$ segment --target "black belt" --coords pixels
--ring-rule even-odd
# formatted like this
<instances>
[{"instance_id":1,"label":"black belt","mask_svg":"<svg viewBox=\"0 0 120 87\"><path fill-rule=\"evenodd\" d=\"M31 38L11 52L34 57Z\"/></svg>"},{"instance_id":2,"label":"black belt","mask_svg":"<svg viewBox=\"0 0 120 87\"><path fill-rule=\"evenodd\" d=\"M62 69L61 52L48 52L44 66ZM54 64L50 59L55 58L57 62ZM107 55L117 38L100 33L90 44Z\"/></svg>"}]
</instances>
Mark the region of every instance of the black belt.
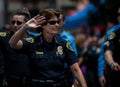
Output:
<instances>
[{"instance_id":1,"label":"black belt","mask_svg":"<svg viewBox=\"0 0 120 87\"><path fill-rule=\"evenodd\" d=\"M55 83L55 81L53 80L46 80L36 79L32 79L32 82L36 82L47 83Z\"/></svg>"},{"instance_id":2,"label":"black belt","mask_svg":"<svg viewBox=\"0 0 120 87\"><path fill-rule=\"evenodd\" d=\"M67 83L66 81L62 80L63 81L59 80L61 81L57 80L46 80L36 79L32 79L32 83L36 85L38 84L38 85L42 84L46 85L46 87L69 87L73 84L71 83ZM69 85L70 86L68 86L68 85Z\"/></svg>"}]
</instances>

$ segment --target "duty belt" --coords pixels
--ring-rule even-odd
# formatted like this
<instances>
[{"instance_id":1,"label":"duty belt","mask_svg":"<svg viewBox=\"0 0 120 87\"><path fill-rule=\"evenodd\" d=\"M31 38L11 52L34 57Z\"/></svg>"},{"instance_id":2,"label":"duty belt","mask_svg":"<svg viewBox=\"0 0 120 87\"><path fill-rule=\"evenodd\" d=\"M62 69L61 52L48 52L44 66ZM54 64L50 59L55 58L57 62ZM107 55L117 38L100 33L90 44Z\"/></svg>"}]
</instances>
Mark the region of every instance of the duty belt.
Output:
<instances>
[{"instance_id":1,"label":"duty belt","mask_svg":"<svg viewBox=\"0 0 120 87\"><path fill-rule=\"evenodd\" d=\"M56 80L58 81L54 80L46 80L36 79L32 79L33 84L37 85L38 84L43 84L47 86L47 85L51 87L71 87L67 85L69 85L72 83L68 83L63 80L64 81L60 81Z\"/></svg>"},{"instance_id":2,"label":"duty belt","mask_svg":"<svg viewBox=\"0 0 120 87\"><path fill-rule=\"evenodd\" d=\"M52 80L44 80L36 79L32 79L33 82L37 82L46 83L44 82L49 83L54 83L56 81Z\"/></svg>"}]
</instances>

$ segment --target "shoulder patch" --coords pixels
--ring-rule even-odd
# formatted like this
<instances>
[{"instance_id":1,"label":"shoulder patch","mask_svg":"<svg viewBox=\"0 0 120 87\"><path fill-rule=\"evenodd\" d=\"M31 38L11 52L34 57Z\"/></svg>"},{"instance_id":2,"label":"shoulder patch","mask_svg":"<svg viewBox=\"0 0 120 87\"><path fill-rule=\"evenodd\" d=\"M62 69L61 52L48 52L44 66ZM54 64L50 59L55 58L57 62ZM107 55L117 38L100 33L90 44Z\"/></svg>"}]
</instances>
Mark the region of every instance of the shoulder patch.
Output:
<instances>
[{"instance_id":1,"label":"shoulder patch","mask_svg":"<svg viewBox=\"0 0 120 87\"><path fill-rule=\"evenodd\" d=\"M30 43L34 43L34 38L30 37L26 38L23 39Z\"/></svg>"},{"instance_id":2,"label":"shoulder patch","mask_svg":"<svg viewBox=\"0 0 120 87\"><path fill-rule=\"evenodd\" d=\"M108 40L114 39L115 37L116 36L114 32L110 33L110 35L108 36Z\"/></svg>"},{"instance_id":3,"label":"shoulder patch","mask_svg":"<svg viewBox=\"0 0 120 87\"><path fill-rule=\"evenodd\" d=\"M0 36L2 37L6 37L7 33L5 32L0 32Z\"/></svg>"},{"instance_id":4,"label":"shoulder patch","mask_svg":"<svg viewBox=\"0 0 120 87\"><path fill-rule=\"evenodd\" d=\"M70 50L74 52L74 51L69 42L67 42L66 45L66 47Z\"/></svg>"}]
</instances>

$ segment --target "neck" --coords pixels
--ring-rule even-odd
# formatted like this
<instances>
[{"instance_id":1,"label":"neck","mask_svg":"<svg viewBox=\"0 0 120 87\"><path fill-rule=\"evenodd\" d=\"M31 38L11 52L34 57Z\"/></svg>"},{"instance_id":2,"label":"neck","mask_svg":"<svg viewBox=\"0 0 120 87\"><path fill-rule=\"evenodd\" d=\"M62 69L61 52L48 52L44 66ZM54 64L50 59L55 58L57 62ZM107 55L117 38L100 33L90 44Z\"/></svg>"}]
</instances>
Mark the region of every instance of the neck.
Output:
<instances>
[{"instance_id":1,"label":"neck","mask_svg":"<svg viewBox=\"0 0 120 87\"><path fill-rule=\"evenodd\" d=\"M44 33L43 35L44 39L48 42L52 42L52 40L54 36L55 35L52 35Z\"/></svg>"}]
</instances>

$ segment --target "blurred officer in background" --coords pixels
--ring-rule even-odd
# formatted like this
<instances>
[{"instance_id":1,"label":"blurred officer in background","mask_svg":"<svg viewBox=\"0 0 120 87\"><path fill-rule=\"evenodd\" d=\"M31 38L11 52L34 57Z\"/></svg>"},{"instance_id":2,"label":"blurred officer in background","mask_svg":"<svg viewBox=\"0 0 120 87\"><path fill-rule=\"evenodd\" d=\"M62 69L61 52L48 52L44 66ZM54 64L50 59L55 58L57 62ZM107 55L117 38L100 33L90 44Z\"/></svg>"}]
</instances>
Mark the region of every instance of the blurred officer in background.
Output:
<instances>
[{"instance_id":1,"label":"blurred officer in background","mask_svg":"<svg viewBox=\"0 0 120 87\"><path fill-rule=\"evenodd\" d=\"M105 68L106 66L104 52L104 44L106 41L109 35L116 30L120 28L120 17L119 12L120 14L120 7L118 10L117 20L118 19L119 24L116 25L109 29L108 27L109 30L107 32L104 38L104 42L103 40L101 47L101 51L98 59L98 74L99 80L101 87L109 87L109 77L108 79L109 75L107 73L105 76ZM116 22L113 23L116 24Z\"/></svg>"},{"instance_id":2,"label":"blurred officer in background","mask_svg":"<svg viewBox=\"0 0 120 87\"><path fill-rule=\"evenodd\" d=\"M77 51L75 41L74 36L73 36L69 33L63 29L63 25L65 24L65 16L63 12L61 11L56 11L59 12L60 16L59 14L58 20L61 21L59 23L58 34L57 35L61 37L63 39L69 42L76 55L77 55ZM68 71L68 77L67 78L71 79L71 82L74 83L74 76L73 78L72 73L67 65L68 64L65 64L66 70L67 73Z\"/></svg>"},{"instance_id":3,"label":"blurred officer in background","mask_svg":"<svg viewBox=\"0 0 120 87\"><path fill-rule=\"evenodd\" d=\"M113 87L119 87L120 86L119 82L120 76L120 61L119 57L120 51L120 42L119 38L120 40L119 34L120 36L120 26L118 26L117 29L111 32L110 33L107 39L104 44L105 55L105 59L109 69L110 70L106 72L109 72L109 76L110 86ZM118 18L120 18L120 10L119 8L118 15L119 13Z\"/></svg>"},{"instance_id":4,"label":"blurred officer in background","mask_svg":"<svg viewBox=\"0 0 120 87\"><path fill-rule=\"evenodd\" d=\"M69 79L66 78L67 74L64 66L65 62L70 68L73 73L73 74L77 79L81 87L87 87L85 80L80 69L79 70L78 60L73 50L69 44L70 43L66 41L59 37L54 36L58 33L58 29L60 20L58 19L59 15L55 10L51 9L44 9L40 12L40 16L38 15L33 18L24 24L20 30L13 35L9 42L13 48L19 49L24 48L30 57L32 66L32 87L39 87L37 86L44 87L71 87L72 85L72 84ZM41 35L35 38L31 38L31 41L26 40L28 39L20 40L22 38L22 34L26 31L26 28L34 28L39 27L41 26L42 30ZM41 18L41 16L44 22L44 18L45 16L46 22L41 25Z\"/></svg>"},{"instance_id":5,"label":"blurred officer in background","mask_svg":"<svg viewBox=\"0 0 120 87\"><path fill-rule=\"evenodd\" d=\"M8 42L11 37L16 31L20 29L22 25L30 19L30 15L27 8L22 8L24 9L21 9L15 12L12 17L11 22L11 24L12 28L10 33L4 32L0 32L0 49L3 53L4 57L4 67L5 77L7 82L7 86L10 87L24 87L24 81L27 76L29 76L30 71L29 70L29 62L28 57L25 53L24 55L24 51L18 50L16 50L12 48L11 47ZM28 35L24 35L25 37Z\"/></svg>"},{"instance_id":6,"label":"blurred officer in background","mask_svg":"<svg viewBox=\"0 0 120 87\"><path fill-rule=\"evenodd\" d=\"M75 41L74 36L73 36L69 33L63 29L63 25L65 24L65 18L64 13L61 12L63 11L58 11L60 14L59 19L60 21L59 26L58 33L62 39L63 38L65 40L70 42L70 44L75 52L76 56L77 55L77 51Z\"/></svg>"}]
</instances>

